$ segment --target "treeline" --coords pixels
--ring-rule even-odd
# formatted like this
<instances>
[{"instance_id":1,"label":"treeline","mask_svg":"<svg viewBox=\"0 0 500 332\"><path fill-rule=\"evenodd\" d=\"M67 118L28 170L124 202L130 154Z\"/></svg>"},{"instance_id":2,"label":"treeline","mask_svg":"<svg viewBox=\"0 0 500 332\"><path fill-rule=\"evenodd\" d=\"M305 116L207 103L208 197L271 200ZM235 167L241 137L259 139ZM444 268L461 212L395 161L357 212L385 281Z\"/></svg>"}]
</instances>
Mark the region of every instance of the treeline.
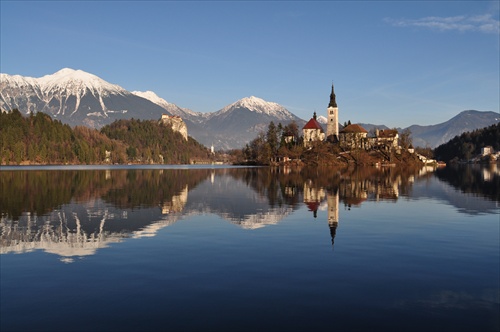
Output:
<instances>
[{"instance_id":1,"label":"treeline","mask_svg":"<svg viewBox=\"0 0 500 332\"><path fill-rule=\"evenodd\" d=\"M106 203L122 209L129 209L161 206L165 203L172 202L173 197L187 188L193 188L211 176L211 169L199 169L195 171L184 169L168 169L159 171L148 169L115 169L110 172L103 170L66 170L62 172L40 171L0 171L0 215L17 220L24 213L29 212L33 215L41 216L49 213L65 204L70 204L72 200L78 202L92 201L96 199L101 199Z\"/></svg>"},{"instance_id":2,"label":"treeline","mask_svg":"<svg viewBox=\"0 0 500 332\"><path fill-rule=\"evenodd\" d=\"M68 125L63 124L58 120L53 120L49 115L40 112L24 117L17 109L10 112L0 112L0 152L1 164L21 164L26 163L37 164L98 163L104 160L107 151L119 152L122 147L121 143L112 141L97 131L82 127L72 128Z\"/></svg>"},{"instance_id":3,"label":"treeline","mask_svg":"<svg viewBox=\"0 0 500 332\"><path fill-rule=\"evenodd\" d=\"M210 160L211 156L210 152L207 148L189 136L187 142L181 134L173 130L170 125L158 121L142 120L133 120L119 120L102 128L101 132L110 138L124 142L127 146L126 151L127 160L134 162L145 163L151 163L187 164L193 161L205 161Z\"/></svg>"},{"instance_id":4,"label":"treeline","mask_svg":"<svg viewBox=\"0 0 500 332\"><path fill-rule=\"evenodd\" d=\"M364 150L366 149L357 148L347 152L343 151L339 144L328 141L319 141L311 142L310 147L306 148L303 143L304 138L300 136L297 124L294 121L284 127L280 122L277 126L271 121L266 132L262 132L241 150L234 150L230 152L233 163L238 164L263 165L278 164L285 161L292 164L319 165L344 166L350 163L358 165L371 165L381 161L396 164L413 165L421 163L416 156L407 152L397 154L391 149L385 152L380 149ZM399 141L406 147L411 146L410 132L408 131L401 135L402 139ZM344 125L346 126L351 123L350 121Z\"/></svg>"},{"instance_id":5,"label":"treeline","mask_svg":"<svg viewBox=\"0 0 500 332\"><path fill-rule=\"evenodd\" d=\"M54 120L47 114L40 112L25 117L17 109L10 112L0 112L0 164L4 165L15 164L58 164L153 163L184 164L194 160L206 160L210 158L209 150L191 138L187 141L178 133L173 131L170 126L155 121L145 120L120 120L99 130L78 126L72 128L58 120Z\"/></svg>"},{"instance_id":6,"label":"treeline","mask_svg":"<svg viewBox=\"0 0 500 332\"><path fill-rule=\"evenodd\" d=\"M482 147L491 146L494 151L500 151L500 123L470 132L466 132L460 135L455 137L447 143L441 145L434 149L434 155L437 160L441 160L445 162L456 161L467 161L480 154Z\"/></svg>"},{"instance_id":7,"label":"treeline","mask_svg":"<svg viewBox=\"0 0 500 332\"><path fill-rule=\"evenodd\" d=\"M284 127L280 122L277 126L271 120L266 133L262 132L241 150L233 151L233 158L239 163L266 165L276 157L286 155L293 159L299 158L303 152L302 142L302 138L299 134L299 130L297 125L294 121Z\"/></svg>"}]
</instances>

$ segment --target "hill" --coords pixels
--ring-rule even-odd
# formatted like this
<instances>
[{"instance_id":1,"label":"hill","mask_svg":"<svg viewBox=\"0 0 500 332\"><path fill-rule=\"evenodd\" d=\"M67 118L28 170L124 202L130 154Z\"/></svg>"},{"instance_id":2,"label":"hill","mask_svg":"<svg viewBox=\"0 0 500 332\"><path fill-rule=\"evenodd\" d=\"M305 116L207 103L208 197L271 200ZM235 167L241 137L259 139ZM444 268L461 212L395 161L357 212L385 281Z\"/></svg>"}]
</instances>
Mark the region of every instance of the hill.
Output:
<instances>
[{"instance_id":1,"label":"hill","mask_svg":"<svg viewBox=\"0 0 500 332\"><path fill-rule=\"evenodd\" d=\"M415 146L435 148L436 147L447 142L456 136L465 132L469 132L492 125L500 121L500 114L493 112L482 112L474 110L460 112L458 115L447 121L439 124L427 126L412 125L412 126L405 128L411 131L413 139L413 143Z\"/></svg>"},{"instance_id":2,"label":"hill","mask_svg":"<svg viewBox=\"0 0 500 332\"><path fill-rule=\"evenodd\" d=\"M0 164L4 165L15 164L77 164L150 163L185 164L195 161L209 161L211 157L209 150L191 138L186 141L181 134L159 121L145 120L119 120L102 128L101 131L83 126L72 127L52 118L43 112L33 113L26 117L17 110L10 112L0 112Z\"/></svg>"},{"instance_id":3,"label":"hill","mask_svg":"<svg viewBox=\"0 0 500 332\"><path fill-rule=\"evenodd\" d=\"M494 151L500 151L500 123L480 129L475 130L471 132L467 132L455 137L446 143L439 146L433 151L436 159L448 162L455 160L456 161L468 161L473 157L478 155L481 153L481 149L487 146L491 146ZM484 156L488 158L490 156Z\"/></svg>"},{"instance_id":4,"label":"hill","mask_svg":"<svg viewBox=\"0 0 500 332\"><path fill-rule=\"evenodd\" d=\"M126 152L128 162L144 163L171 164L188 164L198 161L207 161L211 160L211 155L209 150L191 137L186 141L180 133L173 131L171 127L160 121L154 121L131 119L133 120L118 120L102 128L100 132L112 139L118 140L125 143L127 147Z\"/></svg>"}]
</instances>

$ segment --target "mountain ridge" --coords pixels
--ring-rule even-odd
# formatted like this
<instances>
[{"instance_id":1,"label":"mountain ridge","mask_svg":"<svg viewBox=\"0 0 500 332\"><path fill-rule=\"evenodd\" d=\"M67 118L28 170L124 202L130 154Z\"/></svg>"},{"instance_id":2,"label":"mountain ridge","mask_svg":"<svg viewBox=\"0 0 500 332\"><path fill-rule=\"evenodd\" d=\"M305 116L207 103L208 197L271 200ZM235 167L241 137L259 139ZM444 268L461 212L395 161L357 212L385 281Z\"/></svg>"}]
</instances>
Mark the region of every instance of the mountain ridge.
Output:
<instances>
[{"instance_id":1,"label":"mountain ridge","mask_svg":"<svg viewBox=\"0 0 500 332\"><path fill-rule=\"evenodd\" d=\"M461 112L449 120L435 125L425 126L414 125L407 127L411 132L414 137L414 144L418 146L424 146L428 145L433 148L445 143L464 132L469 132L474 130L483 128L500 121L500 114L492 112L485 112L474 110L466 110Z\"/></svg>"},{"instance_id":2,"label":"mountain ridge","mask_svg":"<svg viewBox=\"0 0 500 332\"><path fill-rule=\"evenodd\" d=\"M18 109L25 114L32 112L44 112L68 125L84 125L94 128L99 128L116 120L127 118L159 119L166 110L161 107L124 89L118 85L109 83L94 75L82 71L65 68L51 75L46 75L40 78L24 78L18 75L1 74L0 81L0 108L7 110Z\"/></svg>"},{"instance_id":3,"label":"mountain ridge","mask_svg":"<svg viewBox=\"0 0 500 332\"><path fill-rule=\"evenodd\" d=\"M273 102L269 102L255 96L245 97L230 104L217 111L206 113L196 112L168 102L151 91L142 92L138 91L129 92L118 85L109 83L95 75L79 70L64 68L55 73L38 78L26 77L18 75L1 74L0 89L0 108L7 110L18 109L25 114L32 112L44 112L69 125L83 125L98 129L116 120L128 118L149 119L160 119L163 114L180 116L188 126L188 134L206 146L216 144L218 149L241 148L261 132L265 130L270 121L288 123L295 120L300 124L303 120L289 112L285 107Z\"/></svg>"},{"instance_id":4,"label":"mountain ridge","mask_svg":"<svg viewBox=\"0 0 500 332\"><path fill-rule=\"evenodd\" d=\"M95 75L79 70L64 68L55 73L38 78L0 73L0 108L7 111L17 108L24 114L32 112L44 112L68 125L83 125L98 129L116 120L128 118L159 120L163 114L180 116L188 126L188 134L206 146L215 144L218 149L242 148L261 132L265 132L270 122L287 124L293 121L301 128L306 122L275 102L269 102L255 96L245 97L213 112L203 113L184 108L165 100L152 91L128 91L116 84L110 83ZM400 132L406 129L411 130L414 145L433 148L464 132L486 127L499 121L500 115L496 113L470 110L461 112L450 120L439 124L428 126L413 125L403 129L397 128ZM369 131L375 129L387 129L387 125L360 124ZM325 126L327 118L319 113L318 119Z\"/></svg>"}]
</instances>

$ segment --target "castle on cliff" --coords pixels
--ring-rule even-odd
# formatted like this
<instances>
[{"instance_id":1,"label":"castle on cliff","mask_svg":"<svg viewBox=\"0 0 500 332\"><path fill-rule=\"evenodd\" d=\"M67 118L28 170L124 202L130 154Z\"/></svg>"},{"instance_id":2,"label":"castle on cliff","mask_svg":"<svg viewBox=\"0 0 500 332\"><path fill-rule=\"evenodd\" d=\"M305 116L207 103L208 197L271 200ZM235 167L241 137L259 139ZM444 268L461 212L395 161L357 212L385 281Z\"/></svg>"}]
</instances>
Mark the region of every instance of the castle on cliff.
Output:
<instances>
[{"instance_id":1,"label":"castle on cliff","mask_svg":"<svg viewBox=\"0 0 500 332\"><path fill-rule=\"evenodd\" d=\"M180 116L173 116L166 114L162 114L162 117L160 121L166 124L171 126L173 130L180 133L187 142L188 139L188 135L187 126L183 120Z\"/></svg>"}]
</instances>

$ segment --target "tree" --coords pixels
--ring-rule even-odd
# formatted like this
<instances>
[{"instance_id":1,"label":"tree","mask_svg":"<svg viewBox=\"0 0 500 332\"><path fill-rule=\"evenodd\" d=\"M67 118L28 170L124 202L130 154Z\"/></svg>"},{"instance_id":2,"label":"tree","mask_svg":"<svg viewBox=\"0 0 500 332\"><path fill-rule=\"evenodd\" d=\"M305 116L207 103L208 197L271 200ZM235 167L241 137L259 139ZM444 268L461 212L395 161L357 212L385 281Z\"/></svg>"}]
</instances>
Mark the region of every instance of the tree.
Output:
<instances>
[{"instance_id":1,"label":"tree","mask_svg":"<svg viewBox=\"0 0 500 332\"><path fill-rule=\"evenodd\" d=\"M290 149L292 145L297 145L299 140L299 132L297 124L294 120L290 124L286 125L283 129L283 135L281 136L291 136L292 138L292 142L287 143L284 141L284 137L282 137L282 145L287 144Z\"/></svg>"},{"instance_id":2,"label":"tree","mask_svg":"<svg viewBox=\"0 0 500 332\"><path fill-rule=\"evenodd\" d=\"M279 147L278 129L276 127L273 121L271 121L268 127L268 130L266 135L266 139L269 146L271 156L275 156Z\"/></svg>"},{"instance_id":3,"label":"tree","mask_svg":"<svg viewBox=\"0 0 500 332\"><path fill-rule=\"evenodd\" d=\"M407 128L401 132L399 140L399 145L404 148L407 149L408 149L411 144L412 146L412 143L411 130Z\"/></svg>"},{"instance_id":4,"label":"tree","mask_svg":"<svg viewBox=\"0 0 500 332\"><path fill-rule=\"evenodd\" d=\"M468 142L464 142L463 144L462 142L461 152L465 160L470 160L473 152L474 152L474 146L472 143Z\"/></svg>"},{"instance_id":5,"label":"tree","mask_svg":"<svg viewBox=\"0 0 500 332\"><path fill-rule=\"evenodd\" d=\"M130 146L126 149L126 153L129 160L134 161L137 157L137 151L135 147L134 146Z\"/></svg>"},{"instance_id":6,"label":"tree","mask_svg":"<svg viewBox=\"0 0 500 332\"><path fill-rule=\"evenodd\" d=\"M19 164L24 160L25 156L25 147L23 141L19 141L15 143L13 149L14 155L14 159L17 164Z\"/></svg>"}]
</instances>

